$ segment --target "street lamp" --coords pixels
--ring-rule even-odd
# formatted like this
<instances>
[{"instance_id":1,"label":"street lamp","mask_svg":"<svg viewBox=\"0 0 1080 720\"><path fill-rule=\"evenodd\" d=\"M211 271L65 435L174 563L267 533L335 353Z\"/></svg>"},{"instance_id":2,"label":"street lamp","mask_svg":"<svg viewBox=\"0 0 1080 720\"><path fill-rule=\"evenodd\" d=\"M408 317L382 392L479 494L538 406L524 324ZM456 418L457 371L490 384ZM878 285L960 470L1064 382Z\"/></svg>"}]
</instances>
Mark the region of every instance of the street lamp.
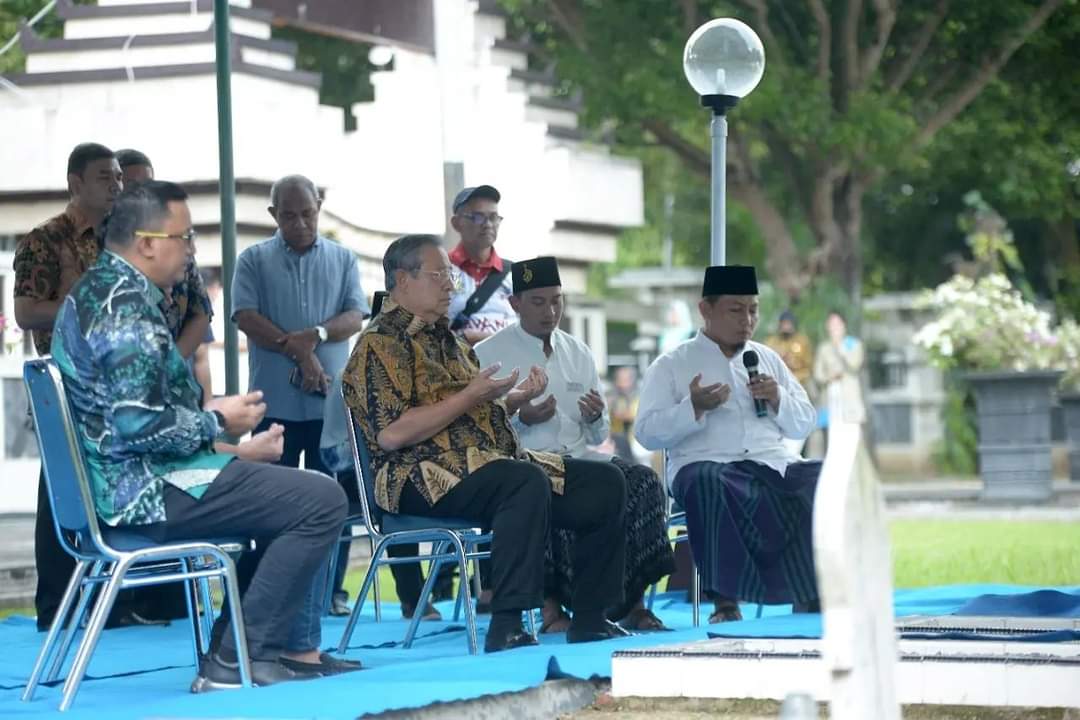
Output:
<instances>
[{"instance_id":1,"label":"street lamp","mask_svg":"<svg viewBox=\"0 0 1080 720\"><path fill-rule=\"evenodd\" d=\"M726 145L727 129L726 112L755 88L762 78L765 61L763 45L756 33L744 23L730 18L717 18L699 27L689 38L684 49L683 66L687 81L701 97L701 104L713 110L711 128L712 150L711 185L711 265L726 265Z\"/></svg>"}]
</instances>

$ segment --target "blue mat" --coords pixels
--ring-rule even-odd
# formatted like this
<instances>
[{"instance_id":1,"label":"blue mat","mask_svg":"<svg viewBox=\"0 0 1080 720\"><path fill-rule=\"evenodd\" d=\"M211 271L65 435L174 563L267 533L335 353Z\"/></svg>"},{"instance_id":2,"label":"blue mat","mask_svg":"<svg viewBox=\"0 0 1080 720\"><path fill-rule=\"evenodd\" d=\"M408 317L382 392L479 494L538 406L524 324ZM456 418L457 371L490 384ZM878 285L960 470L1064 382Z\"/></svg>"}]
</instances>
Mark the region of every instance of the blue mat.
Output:
<instances>
[{"instance_id":1,"label":"blue mat","mask_svg":"<svg viewBox=\"0 0 1080 720\"><path fill-rule=\"evenodd\" d=\"M692 627L690 607L683 592L658 596L654 610L676 631L643 635L600 643L567 646L562 635L544 636L540 646L489 656L468 657L463 626L445 622L425 622L412 650L399 647L406 627L402 620L376 623L370 613L360 622L347 657L362 660L369 669L359 673L251 690L192 695L186 691L194 675L188 627L183 621L168 627L126 628L106 631L90 665L90 672L68 717L118 720L149 717L209 718L214 717L351 719L364 714L526 689L554 677L610 677L612 651L702 640L718 626ZM18 697L44 637L30 618L14 617L0 623L0 718L36 718L54 715L59 699L59 688L40 687L33 703L20 703ZM996 596L1015 604L1021 595L1045 589L1008 586L953 586L896 592L896 615L954 614L986 596ZM746 637L819 637L820 617L815 615L791 615L789 606L765 606L761 618L723 625L725 634ZM344 620L329 617L324 624L324 644L334 644L343 632ZM1080 598L1080 588L1059 588L1056 592L1075 602ZM741 608L746 619L755 617L758 606L748 605ZM397 606L386 604L383 618L399 616ZM442 604L444 618L453 610Z\"/></svg>"}]
</instances>

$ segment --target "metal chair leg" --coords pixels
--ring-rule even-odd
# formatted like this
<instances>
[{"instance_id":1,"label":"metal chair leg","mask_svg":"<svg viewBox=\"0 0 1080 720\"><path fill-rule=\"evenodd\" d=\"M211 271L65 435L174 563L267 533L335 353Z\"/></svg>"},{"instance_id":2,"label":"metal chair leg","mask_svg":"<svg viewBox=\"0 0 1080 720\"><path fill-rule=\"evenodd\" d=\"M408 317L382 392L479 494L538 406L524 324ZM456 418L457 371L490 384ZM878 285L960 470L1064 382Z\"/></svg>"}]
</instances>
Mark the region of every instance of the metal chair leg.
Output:
<instances>
[{"instance_id":1,"label":"metal chair leg","mask_svg":"<svg viewBox=\"0 0 1080 720\"><path fill-rule=\"evenodd\" d=\"M199 613L197 580L188 579L183 582L183 588L188 619L191 625L192 635L192 646L194 658L194 664L198 669L201 658L203 643L203 630ZM182 570L186 573L190 572L192 568L191 559L184 558L180 560Z\"/></svg>"},{"instance_id":2,"label":"metal chair leg","mask_svg":"<svg viewBox=\"0 0 1080 720\"><path fill-rule=\"evenodd\" d=\"M69 653L73 641L78 632L83 628L89 611L93 606L95 595L99 593L102 584L98 582L87 583L84 578L84 583L78 605L68 620L66 628L61 636L59 649L54 655L51 668L45 678L45 682L52 682L59 678ZM88 578L100 577L103 571L108 564L103 561L97 561L91 568Z\"/></svg>"},{"instance_id":3,"label":"metal chair leg","mask_svg":"<svg viewBox=\"0 0 1080 720\"><path fill-rule=\"evenodd\" d=\"M470 655L475 655L479 653L475 610L470 595L467 575L468 565L465 548L458 534L451 534L451 541L455 550L461 576L461 584Z\"/></svg>"},{"instance_id":4,"label":"metal chair leg","mask_svg":"<svg viewBox=\"0 0 1080 720\"><path fill-rule=\"evenodd\" d=\"M386 547L386 540L384 539L376 543L373 550L369 567L363 581L355 603L338 646L338 653L344 653L354 631L367 594L378 571L379 562Z\"/></svg>"},{"instance_id":5,"label":"metal chair leg","mask_svg":"<svg viewBox=\"0 0 1080 720\"><path fill-rule=\"evenodd\" d=\"M648 610L652 611L657 590L658 582L651 585L646 606Z\"/></svg>"},{"instance_id":6,"label":"metal chair leg","mask_svg":"<svg viewBox=\"0 0 1080 720\"><path fill-rule=\"evenodd\" d=\"M693 571L691 581L692 611L693 609L693 625L695 628L700 626L700 574L695 564Z\"/></svg>"},{"instance_id":7,"label":"metal chair leg","mask_svg":"<svg viewBox=\"0 0 1080 720\"><path fill-rule=\"evenodd\" d=\"M78 561L70 578L59 608L49 629L45 642L40 650L21 698L24 702L32 699L42 672L54 650L65 624L73 624L67 617L70 613L74 600L91 565L88 561Z\"/></svg>"},{"instance_id":8,"label":"metal chair leg","mask_svg":"<svg viewBox=\"0 0 1080 720\"><path fill-rule=\"evenodd\" d=\"M211 644L215 614L211 591L209 578L202 578L198 580L198 586L202 611L199 616L203 633L203 642L202 652L208 653ZM222 588L223 594L226 585L222 577Z\"/></svg>"},{"instance_id":9,"label":"metal chair leg","mask_svg":"<svg viewBox=\"0 0 1080 720\"><path fill-rule=\"evenodd\" d=\"M70 672L64 684L59 709L62 713L69 709L74 700L86 671L90 659L100 638L108 615L119 592L123 577L131 566L131 560L126 558L116 564L107 583L95 605L85 634L79 646Z\"/></svg>"},{"instance_id":10,"label":"metal chair leg","mask_svg":"<svg viewBox=\"0 0 1080 720\"><path fill-rule=\"evenodd\" d=\"M421 591L403 643L403 648L410 648L418 628L422 615L432 591L439 570L444 562L437 557L444 553L447 545L446 541L438 541L432 544L432 559L429 563L429 572Z\"/></svg>"},{"instance_id":11,"label":"metal chair leg","mask_svg":"<svg viewBox=\"0 0 1080 720\"><path fill-rule=\"evenodd\" d=\"M332 603L338 561L338 557L343 537L339 535L338 541L331 550L331 554L329 560L321 613L323 617L329 616Z\"/></svg>"},{"instance_id":12,"label":"metal chair leg","mask_svg":"<svg viewBox=\"0 0 1080 720\"><path fill-rule=\"evenodd\" d=\"M242 601L239 589L236 567L232 559L227 553L221 552L218 559L224 570L223 582L230 612L230 624L233 632L241 680L241 686L245 688L252 688L251 668L246 635L241 606Z\"/></svg>"},{"instance_id":13,"label":"metal chair leg","mask_svg":"<svg viewBox=\"0 0 1080 720\"><path fill-rule=\"evenodd\" d=\"M381 622L382 618L381 603L381 595L379 578L376 572L373 583L374 614L376 622ZM369 543L371 546L371 556L374 557L374 551L375 543L369 534L368 536Z\"/></svg>"}]
</instances>

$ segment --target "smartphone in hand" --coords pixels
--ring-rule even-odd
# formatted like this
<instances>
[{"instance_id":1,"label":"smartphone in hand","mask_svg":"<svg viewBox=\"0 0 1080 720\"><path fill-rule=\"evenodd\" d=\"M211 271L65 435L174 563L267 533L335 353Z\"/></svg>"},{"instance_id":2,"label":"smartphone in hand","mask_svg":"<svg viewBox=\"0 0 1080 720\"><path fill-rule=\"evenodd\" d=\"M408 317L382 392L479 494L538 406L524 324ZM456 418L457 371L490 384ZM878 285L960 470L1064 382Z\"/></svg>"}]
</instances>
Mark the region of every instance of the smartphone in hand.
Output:
<instances>
[{"instance_id":1,"label":"smartphone in hand","mask_svg":"<svg viewBox=\"0 0 1080 720\"><path fill-rule=\"evenodd\" d=\"M294 367L290 372L289 383L298 388L302 388L303 380L302 370L298 367ZM321 397L326 397L326 392L321 390L317 390L311 393Z\"/></svg>"}]
</instances>

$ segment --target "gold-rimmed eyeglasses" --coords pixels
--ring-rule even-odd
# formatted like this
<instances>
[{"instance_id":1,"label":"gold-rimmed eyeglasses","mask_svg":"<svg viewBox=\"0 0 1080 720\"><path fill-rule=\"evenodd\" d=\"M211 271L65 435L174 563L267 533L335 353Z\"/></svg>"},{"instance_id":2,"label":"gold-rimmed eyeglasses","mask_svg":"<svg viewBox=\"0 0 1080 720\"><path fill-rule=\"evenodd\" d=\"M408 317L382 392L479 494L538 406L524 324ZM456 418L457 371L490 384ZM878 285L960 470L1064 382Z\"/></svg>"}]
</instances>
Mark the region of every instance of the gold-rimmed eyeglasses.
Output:
<instances>
[{"instance_id":1,"label":"gold-rimmed eyeglasses","mask_svg":"<svg viewBox=\"0 0 1080 720\"><path fill-rule=\"evenodd\" d=\"M134 234L144 236L143 237L181 240L185 242L189 248L194 248L198 235L194 229L190 229L183 234L172 234L161 232L136 230Z\"/></svg>"}]
</instances>

